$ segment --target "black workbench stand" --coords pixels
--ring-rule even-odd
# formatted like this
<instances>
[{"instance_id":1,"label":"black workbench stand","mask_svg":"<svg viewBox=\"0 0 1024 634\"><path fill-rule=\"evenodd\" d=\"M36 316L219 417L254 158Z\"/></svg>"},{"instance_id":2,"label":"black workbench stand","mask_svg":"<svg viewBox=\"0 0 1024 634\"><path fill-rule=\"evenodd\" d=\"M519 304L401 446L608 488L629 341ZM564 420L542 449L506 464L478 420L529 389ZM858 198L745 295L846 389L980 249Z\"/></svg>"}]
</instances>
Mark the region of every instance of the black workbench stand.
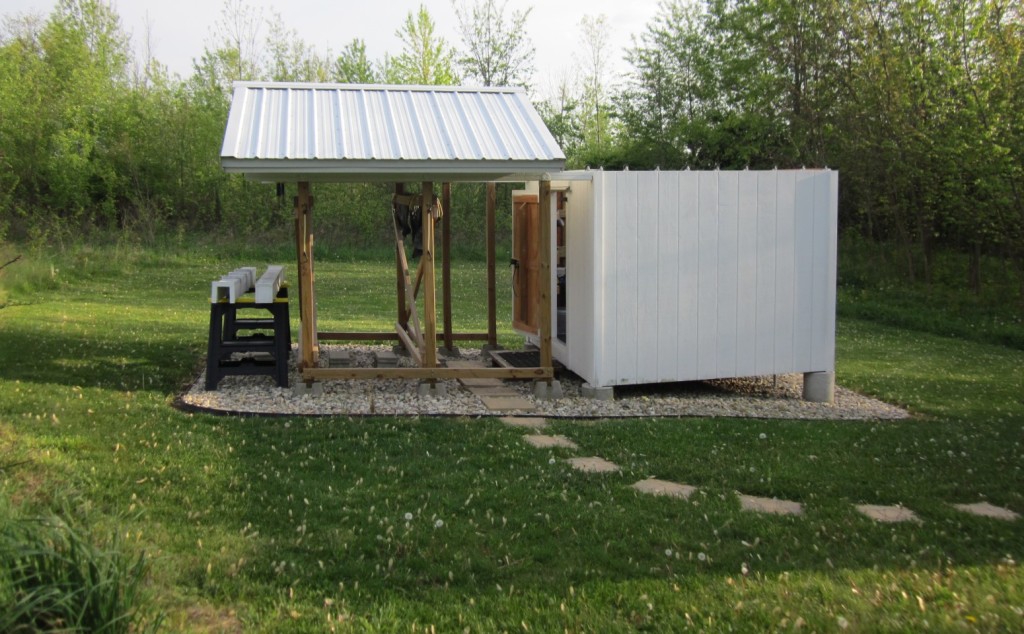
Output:
<instances>
[{"instance_id":1,"label":"black workbench stand","mask_svg":"<svg viewBox=\"0 0 1024 634\"><path fill-rule=\"evenodd\" d=\"M210 302L210 320L205 388L214 391L221 378L230 375L266 375L274 377L279 387L288 387L288 366L291 343L287 287L283 285L272 303L255 303L253 294L248 293L232 303L226 298ZM272 317L239 317L237 312L245 309L260 309L269 311ZM232 359L232 353L268 353L270 357L248 357L240 359ZM257 333L239 336L239 331L266 330L272 331L272 335Z\"/></svg>"}]
</instances>

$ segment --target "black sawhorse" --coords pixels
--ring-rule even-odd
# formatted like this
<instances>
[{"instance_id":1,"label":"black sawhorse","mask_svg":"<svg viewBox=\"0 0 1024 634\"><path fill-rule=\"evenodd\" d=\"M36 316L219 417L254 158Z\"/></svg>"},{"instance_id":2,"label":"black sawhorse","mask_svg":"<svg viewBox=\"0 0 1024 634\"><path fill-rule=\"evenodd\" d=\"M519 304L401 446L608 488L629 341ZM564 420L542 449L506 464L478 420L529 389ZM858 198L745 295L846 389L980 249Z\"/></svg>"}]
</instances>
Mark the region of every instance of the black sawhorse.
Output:
<instances>
[{"instance_id":1,"label":"black sawhorse","mask_svg":"<svg viewBox=\"0 0 1024 634\"><path fill-rule=\"evenodd\" d=\"M205 386L206 390L215 390L221 378L230 375L266 375L274 377L279 387L288 387L288 365L291 342L287 287L283 285L272 303L256 303L251 294L239 297L235 303L230 303L226 298L211 302L210 323ZM246 318L237 316L237 312L243 309L262 309L270 312L270 318ZM266 353L262 355L232 359L232 353ZM273 334L256 333L240 336L238 331L271 330Z\"/></svg>"}]
</instances>

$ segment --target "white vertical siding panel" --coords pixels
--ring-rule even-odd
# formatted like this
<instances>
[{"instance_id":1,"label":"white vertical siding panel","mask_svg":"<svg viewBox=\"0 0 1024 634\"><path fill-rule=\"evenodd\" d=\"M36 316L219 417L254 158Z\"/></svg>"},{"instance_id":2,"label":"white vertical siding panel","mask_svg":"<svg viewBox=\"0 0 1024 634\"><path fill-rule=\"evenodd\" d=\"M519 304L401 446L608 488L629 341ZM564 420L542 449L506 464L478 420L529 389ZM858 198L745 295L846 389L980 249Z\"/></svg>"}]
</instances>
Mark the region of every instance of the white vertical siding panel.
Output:
<instances>
[{"instance_id":1,"label":"white vertical siding panel","mask_svg":"<svg viewBox=\"0 0 1024 634\"><path fill-rule=\"evenodd\" d=\"M794 370L807 371L812 367L811 360L814 290L814 191L817 171L801 171L796 174L795 214L795 277L794 328Z\"/></svg>"},{"instance_id":2,"label":"white vertical siding panel","mask_svg":"<svg viewBox=\"0 0 1024 634\"><path fill-rule=\"evenodd\" d=\"M637 355L638 382L645 383L658 381L659 311L659 199L658 172L645 171L637 173L637 254L638 298Z\"/></svg>"},{"instance_id":3,"label":"white vertical siding panel","mask_svg":"<svg viewBox=\"0 0 1024 634\"><path fill-rule=\"evenodd\" d=\"M814 275L813 284L814 300L812 322L812 348L811 371L834 371L836 256L837 173L828 171L816 175L814 181Z\"/></svg>"},{"instance_id":4,"label":"white vertical siding panel","mask_svg":"<svg viewBox=\"0 0 1024 634\"><path fill-rule=\"evenodd\" d=\"M703 172L699 174L698 231L698 378L714 378L718 376L717 360L718 352L717 342L718 334L717 318L718 284L717 268L718 258L718 174L714 172Z\"/></svg>"},{"instance_id":5,"label":"white vertical siding panel","mask_svg":"<svg viewBox=\"0 0 1024 634\"><path fill-rule=\"evenodd\" d=\"M679 215L679 172L658 172L658 273L657 304L658 325L657 332L657 375L659 381L670 381L677 380L679 351L678 344L678 313L679 309L678 280L678 264L680 256L678 235Z\"/></svg>"},{"instance_id":6,"label":"white vertical siding panel","mask_svg":"<svg viewBox=\"0 0 1024 634\"><path fill-rule=\"evenodd\" d=\"M776 237L777 231L776 208L778 171L759 172L757 176L757 212L756 219L757 241L756 338L755 375L765 375L774 373L775 320L775 305L777 244Z\"/></svg>"},{"instance_id":7,"label":"white vertical siding panel","mask_svg":"<svg viewBox=\"0 0 1024 634\"><path fill-rule=\"evenodd\" d=\"M603 256L601 262L594 263L596 268L600 268L601 272L595 282L601 290L601 299L594 309L604 314L604 327L596 333L600 339L597 344L603 352L598 367L597 386L606 386L613 385L618 377L617 372L617 332L618 290L617 284L618 258L616 222L617 179L608 178L604 172L599 172L594 175L595 223L597 229L600 248L597 252Z\"/></svg>"},{"instance_id":8,"label":"white vertical siding panel","mask_svg":"<svg viewBox=\"0 0 1024 634\"><path fill-rule=\"evenodd\" d=\"M717 255L718 283L718 326L717 363L719 377L735 377L737 360L738 260L738 173L734 171L719 172L718 230L718 251Z\"/></svg>"},{"instance_id":9,"label":"white vertical siding panel","mask_svg":"<svg viewBox=\"0 0 1024 634\"><path fill-rule=\"evenodd\" d=\"M598 333L603 326L604 316L600 308L599 296L602 286L599 280L602 257L600 239L595 230L595 205L598 201L593 195L592 184L588 181L573 181L566 205L566 242L567 342L570 364L576 373L592 384L596 381L596 359L600 357ZM574 239L567 237L574 235L580 239Z\"/></svg>"},{"instance_id":10,"label":"white vertical siding panel","mask_svg":"<svg viewBox=\"0 0 1024 634\"><path fill-rule=\"evenodd\" d=\"M617 182L615 214L617 257L616 277L617 297L617 319L616 328L618 383L634 383L638 375L637 366L638 297L637 256L637 172L625 172L615 175ZM611 179L611 174L605 173L605 177Z\"/></svg>"},{"instance_id":11,"label":"white vertical siding panel","mask_svg":"<svg viewBox=\"0 0 1024 634\"><path fill-rule=\"evenodd\" d=\"M837 289L838 243L838 211L839 177L838 172L830 171L829 176L828 206L829 230L828 281L827 285L826 306L827 310L826 315L827 327L826 354L827 370L835 371L835 346Z\"/></svg>"},{"instance_id":12,"label":"white vertical siding panel","mask_svg":"<svg viewBox=\"0 0 1024 634\"><path fill-rule=\"evenodd\" d=\"M678 222L678 267L677 271L678 291L678 364L680 380L692 380L698 378L698 350L699 270L698 227L699 182L697 172L688 171L679 173L678 186L679 217Z\"/></svg>"},{"instance_id":13,"label":"white vertical siding panel","mask_svg":"<svg viewBox=\"0 0 1024 634\"><path fill-rule=\"evenodd\" d=\"M793 352L795 311L795 212L794 208L795 180L795 173L791 171L779 171L778 176L778 184L776 214L776 271L774 373L784 373L794 371Z\"/></svg>"},{"instance_id":14,"label":"white vertical siding panel","mask_svg":"<svg viewBox=\"0 0 1024 634\"><path fill-rule=\"evenodd\" d=\"M753 376L756 372L757 298L757 265L758 255L757 212L758 172L743 171L739 173L738 194L738 252L737 256L738 274L737 337L737 362L735 370L737 376Z\"/></svg>"}]
</instances>

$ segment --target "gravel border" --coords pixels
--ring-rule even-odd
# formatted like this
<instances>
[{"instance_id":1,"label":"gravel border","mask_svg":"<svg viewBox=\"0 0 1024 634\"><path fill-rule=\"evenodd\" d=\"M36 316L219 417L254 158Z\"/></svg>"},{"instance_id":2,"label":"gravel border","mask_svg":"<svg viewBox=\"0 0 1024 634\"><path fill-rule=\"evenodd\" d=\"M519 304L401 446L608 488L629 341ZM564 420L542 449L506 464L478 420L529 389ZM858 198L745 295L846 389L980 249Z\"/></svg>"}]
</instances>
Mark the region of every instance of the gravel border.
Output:
<instances>
[{"instance_id":1,"label":"gravel border","mask_svg":"<svg viewBox=\"0 0 1024 634\"><path fill-rule=\"evenodd\" d=\"M706 417L737 417L766 419L837 420L898 420L910 417L907 411L836 385L834 404L811 403L802 400L802 374L693 382L617 387L614 401L601 401L581 396L582 379L567 371L559 374L564 397L553 401L534 398L531 381L504 381L504 385L535 405L535 410L489 410L479 398L455 380L442 380L448 392L446 397L418 396L418 381L405 379L324 381L322 395L295 395L291 388L278 388L270 376L228 376L220 381L217 391L205 391L205 369L175 403L182 409L232 415L287 416L431 416L466 417L521 415L561 418ZM348 350L354 367L371 367L375 351L392 351L391 346L321 345L321 365L326 366L330 350ZM464 349L460 355L463 360L480 360L480 350ZM293 385L300 381L293 361L288 384ZM399 356L400 366L412 366L410 359Z\"/></svg>"}]
</instances>

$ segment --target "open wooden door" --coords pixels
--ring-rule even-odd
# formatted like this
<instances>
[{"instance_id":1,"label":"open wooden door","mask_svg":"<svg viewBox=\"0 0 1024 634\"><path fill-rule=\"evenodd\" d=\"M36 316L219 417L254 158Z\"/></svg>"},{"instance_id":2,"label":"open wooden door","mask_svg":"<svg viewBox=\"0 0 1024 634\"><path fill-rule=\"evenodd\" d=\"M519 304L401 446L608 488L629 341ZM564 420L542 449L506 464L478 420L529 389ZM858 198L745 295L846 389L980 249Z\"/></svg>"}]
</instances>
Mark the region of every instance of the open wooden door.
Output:
<instances>
[{"instance_id":1,"label":"open wooden door","mask_svg":"<svg viewBox=\"0 0 1024 634\"><path fill-rule=\"evenodd\" d=\"M540 213L537 195L522 194L513 196L513 294L513 327L520 332L532 334L539 334L540 281Z\"/></svg>"}]
</instances>

